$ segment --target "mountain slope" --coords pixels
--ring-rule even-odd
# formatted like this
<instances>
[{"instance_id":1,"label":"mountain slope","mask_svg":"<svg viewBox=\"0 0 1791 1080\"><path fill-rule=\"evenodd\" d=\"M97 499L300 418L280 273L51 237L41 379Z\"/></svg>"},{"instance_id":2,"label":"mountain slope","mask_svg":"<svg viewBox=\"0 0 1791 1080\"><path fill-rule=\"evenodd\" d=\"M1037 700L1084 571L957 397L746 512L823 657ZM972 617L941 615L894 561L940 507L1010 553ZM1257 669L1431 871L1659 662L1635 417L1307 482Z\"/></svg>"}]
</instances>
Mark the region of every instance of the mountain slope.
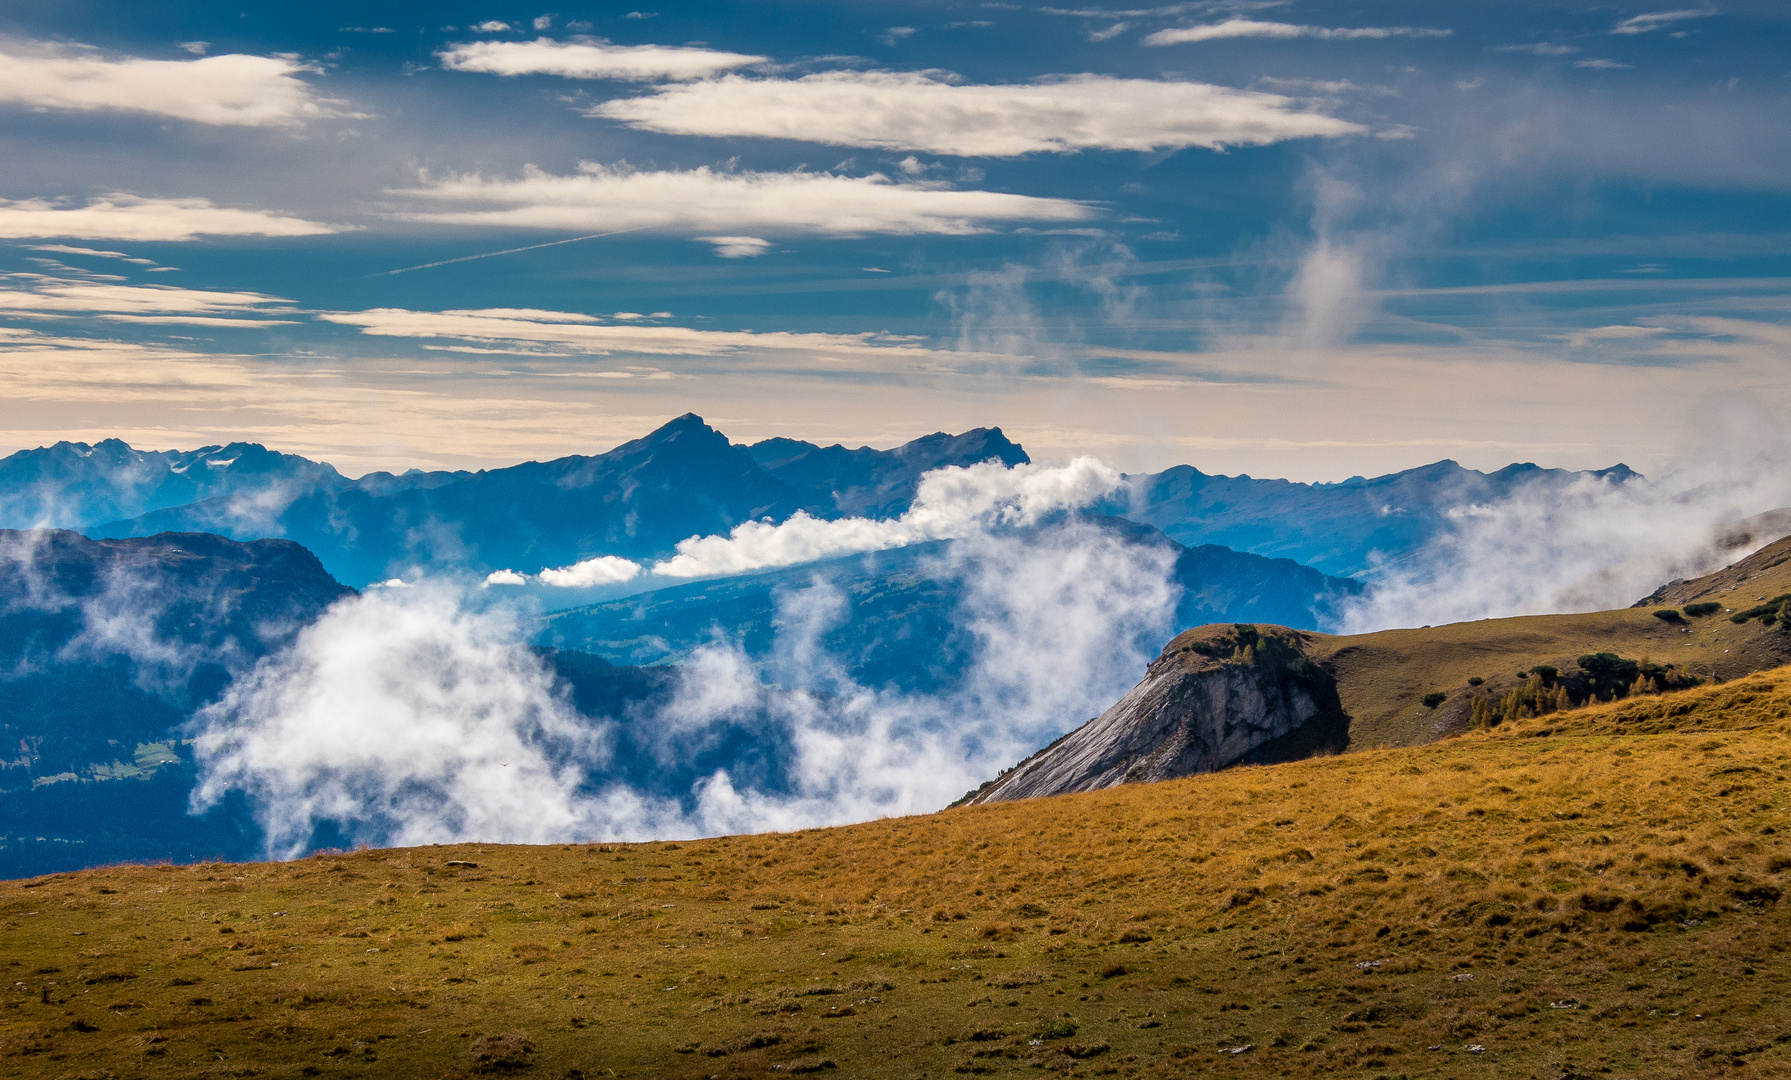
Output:
<instances>
[{"instance_id":1,"label":"mountain slope","mask_svg":"<svg viewBox=\"0 0 1791 1080\"><path fill-rule=\"evenodd\" d=\"M1545 733L1540 720L1438 743L830 829L671 843L507 847L478 844L326 855L287 864L121 867L0 884L0 953L15 961L0 1028L0 1076L294 1074L736 1077L818 1073L859 1077L1062 1074L1271 1076L1770 1077L1791 1069L1791 1011L1774 958L1791 949L1790 815L1791 671L1726 686L1578 711Z\"/></svg>"},{"instance_id":2,"label":"mountain slope","mask_svg":"<svg viewBox=\"0 0 1791 1080\"><path fill-rule=\"evenodd\" d=\"M674 587L552 614L546 619L543 641L601 655L621 663L660 663L675 660L720 637L738 642L752 658L769 655L779 632L790 629L779 604L799 591L820 586L837 591L847 604L840 620L823 632L819 641L829 655L843 659L854 678L863 684L929 692L945 688L970 665L975 642L957 611L968 593L967 568L954 559L954 541L941 541L768 572ZM1360 592L1356 582L1329 577L1287 560L1274 560L1210 545L1188 550L1151 529L1117 519L1097 519L1138 545L1169 548L1174 554L1172 577L1181 592L1174 619L1178 628L1223 620L1258 620L1315 626L1337 601Z\"/></svg>"},{"instance_id":3,"label":"mountain slope","mask_svg":"<svg viewBox=\"0 0 1791 1080\"><path fill-rule=\"evenodd\" d=\"M328 605L348 594L302 547L282 539L240 543L205 534L164 534L147 538L95 541L68 531L0 532L0 794L0 873L125 859L253 852L240 805L202 821L186 817L186 796L193 778L191 755L182 745L180 727L195 708L216 697L233 676L283 645Z\"/></svg>"},{"instance_id":4,"label":"mountain slope","mask_svg":"<svg viewBox=\"0 0 1791 1080\"><path fill-rule=\"evenodd\" d=\"M1102 714L967 796L975 802L1030 798L1211 771L1232 765L1350 749L1422 744L1519 715L1544 715L1615 697L1654 694L1703 682L1730 680L1791 661L1791 536L1720 572L1672 587L1672 595L1699 598L1712 609L1639 609L1502 619L1346 636L1290 632L1282 627L1206 626L1184 632L1168 644L1137 688Z\"/></svg>"},{"instance_id":5,"label":"mountain slope","mask_svg":"<svg viewBox=\"0 0 1791 1080\"><path fill-rule=\"evenodd\" d=\"M1106 506L1106 511L1152 525L1185 545L1212 543L1260 554L1290 558L1334 575L1353 575L1370 568L1372 553L1394 559L1417 550L1447 527L1446 510L1508 498L1521 491L1541 491L1587 479L1622 484L1638 476L1623 465L1591 472L1544 469L1532 464L1514 464L1489 474L1446 461L1369 479L1356 477L1338 483L1316 484L1206 474L1188 465L1129 477L1127 491Z\"/></svg>"}]
</instances>

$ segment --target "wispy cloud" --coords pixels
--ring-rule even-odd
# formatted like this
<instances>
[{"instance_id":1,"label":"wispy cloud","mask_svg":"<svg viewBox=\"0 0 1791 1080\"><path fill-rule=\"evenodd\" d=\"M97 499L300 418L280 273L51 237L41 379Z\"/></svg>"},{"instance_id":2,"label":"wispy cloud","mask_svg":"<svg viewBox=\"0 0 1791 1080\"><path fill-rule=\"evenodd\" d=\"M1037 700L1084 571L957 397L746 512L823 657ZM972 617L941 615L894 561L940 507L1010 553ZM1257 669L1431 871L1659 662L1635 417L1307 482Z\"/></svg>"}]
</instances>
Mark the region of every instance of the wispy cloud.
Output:
<instances>
[{"instance_id":1,"label":"wispy cloud","mask_svg":"<svg viewBox=\"0 0 1791 1080\"><path fill-rule=\"evenodd\" d=\"M921 73L829 72L793 79L749 79L736 76L660 88L650 95L601 103L588 114L622 121L632 127L675 134L790 139L831 144L969 156L1002 157L1089 149L1149 151L1168 148L1261 145L1298 138L1364 134L1363 126L1311 110L1284 96L1194 82L1079 75L1026 84L964 85Z\"/></svg>"},{"instance_id":2,"label":"wispy cloud","mask_svg":"<svg viewBox=\"0 0 1791 1080\"><path fill-rule=\"evenodd\" d=\"M113 259L144 266L156 266L155 260L131 256L127 253L60 244L31 245L30 250L62 254Z\"/></svg>"},{"instance_id":3,"label":"wispy cloud","mask_svg":"<svg viewBox=\"0 0 1791 1080\"><path fill-rule=\"evenodd\" d=\"M1621 21L1612 27L1610 33L1620 35L1637 35L1651 32L1671 24L1688 20L1711 17L1719 13L1709 9L1683 9L1679 10L1641 14Z\"/></svg>"},{"instance_id":4,"label":"wispy cloud","mask_svg":"<svg viewBox=\"0 0 1791 1080\"><path fill-rule=\"evenodd\" d=\"M1584 69L1617 70L1630 69L1634 66L1607 59L1599 58L1575 61L1574 67Z\"/></svg>"},{"instance_id":5,"label":"wispy cloud","mask_svg":"<svg viewBox=\"0 0 1791 1080\"><path fill-rule=\"evenodd\" d=\"M84 207L46 199L0 200L0 239L66 238L173 242L193 240L201 236L254 236L287 237L323 235L348 231L348 227L318 222L276 212L222 207L204 198L154 198L115 193L90 200Z\"/></svg>"},{"instance_id":6,"label":"wispy cloud","mask_svg":"<svg viewBox=\"0 0 1791 1080\"><path fill-rule=\"evenodd\" d=\"M1565 44L1549 43L1531 43L1527 44L1497 46L1494 51L1500 52L1527 53L1538 56L1561 56L1574 54L1581 51L1579 47Z\"/></svg>"},{"instance_id":7,"label":"wispy cloud","mask_svg":"<svg viewBox=\"0 0 1791 1080\"><path fill-rule=\"evenodd\" d=\"M318 98L297 73L316 70L295 59L232 54L177 61L105 56L84 47L0 45L0 102L38 110L138 112L217 126L289 126L339 114L338 103Z\"/></svg>"},{"instance_id":8,"label":"wispy cloud","mask_svg":"<svg viewBox=\"0 0 1791 1080\"><path fill-rule=\"evenodd\" d=\"M197 290L168 286L145 286L78 281L21 274L0 276L0 314L25 315L41 314L58 316L83 314L114 322L140 322L221 326L289 325L291 320L269 320L268 315L291 315L292 301L257 293Z\"/></svg>"},{"instance_id":9,"label":"wispy cloud","mask_svg":"<svg viewBox=\"0 0 1791 1080\"><path fill-rule=\"evenodd\" d=\"M1160 30L1143 39L1142 44L1148 46L1161 46L1233 38L1312 38L1332 40L1381 39L1400 37L1430 38L1451 36L1450 29L1405 26L1389 27L1333 28L1240 18L1234 18L1214 24Z\"/></svg>"},{"instance_id":10,"label":"wispy cloud","mask_svg":"<svg viewBox=\"0 0 1791 1080\"><path fill-rule=\"evenodd\" d=\"M690 47L653 45L623 46L597 40L564 42L543 38L528 42L475 42L454 45L437 54L445 69L507 76L546 74L571 78L637 81L703 78L725 70L767 62L767 57Z\"/></svg>"},{"instance_id":11,"label":"wispy cloud","mask_svg":"<svg viewBox=\"0 0 1791 1080\"><path fill-rule=\"evenodd\" d=\"M800 234L842 237L869 234L975 234L1001 224L1024 222L1081 222L1097 218L1100 210L1084 202L984 191L965 191L929 183L895 183L880 174L856 177L810 172L728 172L707 168L653 171L585 162L574 175L555 175L530 167L516 180L467 175L433 180L391 194L444 207L399 212L399 219L445 224L575 230L642 229L737 238Z\"/></svg>"},{"instance_id":12,"label":"wispy cloud","mask_svg":"<svg viewBox=\"0 0 1791 1080\"><path fill-rule=\"evenodd\" d=\"M543 355L635 355L681 357L716 357L755 353L783 354L786 363L793 356L875 358L886 364L897 360L930 361L945 355L922 345L919 339L873 332L841 334L706 330L653 323L627 312L624 317L527 309L483 309L432 311L383 308L352 312L330 312L319 316L323 321L359 327L365 335L421 339L445 339L530 349Z\"/></svg>"}]
</instances>

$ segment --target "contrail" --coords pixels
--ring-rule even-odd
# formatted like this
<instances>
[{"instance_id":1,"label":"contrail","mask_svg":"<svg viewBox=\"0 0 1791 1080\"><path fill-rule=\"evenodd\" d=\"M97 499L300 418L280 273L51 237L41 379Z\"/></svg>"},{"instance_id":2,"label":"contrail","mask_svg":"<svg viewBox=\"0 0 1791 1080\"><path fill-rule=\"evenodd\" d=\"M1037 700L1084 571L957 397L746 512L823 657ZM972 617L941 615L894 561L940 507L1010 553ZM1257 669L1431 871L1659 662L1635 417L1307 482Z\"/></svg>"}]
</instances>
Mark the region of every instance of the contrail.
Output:
<instances>
[{"instance_id":1,"label":"contrail","mask_svg":"<svg viewBox=\"0 0 1791 1080\"><path fill-rule=\"evenodd\" d=\"M372 274L367 277L387 276L492 257L528 251L586 240L634 232L651 226L644 225L623 229L615 230L510 249L460 257Z\"/></svg>"}]
</instances>

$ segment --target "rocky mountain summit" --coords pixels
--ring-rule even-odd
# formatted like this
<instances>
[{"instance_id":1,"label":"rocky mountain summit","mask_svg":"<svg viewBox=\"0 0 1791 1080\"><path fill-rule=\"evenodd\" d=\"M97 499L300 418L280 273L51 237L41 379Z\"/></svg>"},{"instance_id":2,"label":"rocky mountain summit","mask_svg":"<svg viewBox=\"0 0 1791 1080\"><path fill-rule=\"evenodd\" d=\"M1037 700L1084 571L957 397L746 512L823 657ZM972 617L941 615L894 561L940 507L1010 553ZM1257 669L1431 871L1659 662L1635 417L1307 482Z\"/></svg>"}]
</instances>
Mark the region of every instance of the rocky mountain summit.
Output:
<instances>
[{"instance_id":1,"label":"rocky mountain summit","mask_svg":"<svg viewBox=\"0 0 1791 1080\"><path fill-rule=\"evenodd\" d=\"M1208 625L1179 634L1150 666L1143 681L1105 713L1066 735L960 801L967 805L1102 789L1133 782L1150 782L1215 771L1233 765L1288 761L1345 749L1350 723L1340 703L1334 678L1308 655L1310 635L1278 626Z\"/></svg>"}]
</instances>

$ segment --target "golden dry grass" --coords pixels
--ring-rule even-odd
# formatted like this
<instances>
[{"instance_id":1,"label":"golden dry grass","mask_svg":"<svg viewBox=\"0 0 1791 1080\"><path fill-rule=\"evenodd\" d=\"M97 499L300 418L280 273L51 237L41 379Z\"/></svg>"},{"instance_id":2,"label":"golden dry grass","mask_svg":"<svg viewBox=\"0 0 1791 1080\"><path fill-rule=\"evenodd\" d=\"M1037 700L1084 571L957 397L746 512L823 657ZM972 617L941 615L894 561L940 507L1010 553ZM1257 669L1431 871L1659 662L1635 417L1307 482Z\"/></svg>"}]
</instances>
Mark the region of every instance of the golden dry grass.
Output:
<instances>
[{"instance_id":1,"label":"golden dry grass","mask_svg":"<svg viewBox=\"0 0 1791 1080\"><path fill-rule=\"evenodd\" d=\"M1631 659L1648 659L1703 678L1726 680L1791 663L1791 632L1755 621L1737 626L1727 615L1791 590L1791 540L1790 536L1719 572L1666 589L1662 605L1577 614L1514 617L1356 635L1309 635L1313 655L1335 673L1344 710L1351 716L1351 749L1416 745L1466 727L1468 702L1474 694L1500 696L1522 684L1517 673L1542 664L1569 671L1582 653L1613 652ZM1677 606L1692 600L1716 601L1727 609L1713 615L1666 622L1652 615L1658 606ZM1439 690L1448 696L1442 708L1425 708L1422 697ZM1479 687L1469 686L1471 677L1485 680Z\"/></svg>"},{"instance_id":2,"label":"golden dry grass","mask_svg":"<svg viewBox=\"0 0 1791 1080\"><path fill-rule=\"evenodd\" d=\"M1791 670L1717 687L1575 711L1436 743L842 828L684 843L549 847L470 845L320 856L295 863L104 869L0 886L0 1076L41 1077L339 1076L748 1077L808 1071L858 1077L1059 1073L1109 1075L1619 1077L1791 1075L1787 905Z\"/></svg>"}]
</instances>

